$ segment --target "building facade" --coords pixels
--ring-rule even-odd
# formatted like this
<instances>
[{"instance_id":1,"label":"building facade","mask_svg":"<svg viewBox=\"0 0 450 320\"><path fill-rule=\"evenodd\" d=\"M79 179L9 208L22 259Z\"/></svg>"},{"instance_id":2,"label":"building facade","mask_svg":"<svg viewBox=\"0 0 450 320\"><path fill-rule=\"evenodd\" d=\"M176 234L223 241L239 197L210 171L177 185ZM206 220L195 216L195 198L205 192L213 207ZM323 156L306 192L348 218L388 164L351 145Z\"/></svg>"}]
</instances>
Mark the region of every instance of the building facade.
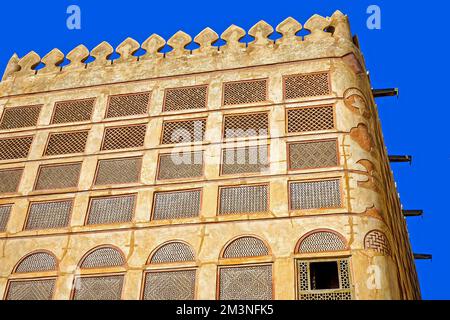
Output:
<instances>
[{"instance_id":1,"label":"building facade","mask_svg":"<svg viewBox=\"0 0 450 320\"><path fill-rule=\"evenodd\" d=\"M65 56L56 48L41 59L34 51L19 59L15 54L8 63L0 88L0 296L4 299L384 299L420 299L420 292L406 226L385 148L375 102L357 38L351 34L347 17L338 11L330 17L313 16L303 25L289 17L275 28L282 36L275 41L268 38L275 30L262 20L247 31L255 39L248 43L239 42L247 32L233 25L219 36L226 42L221 48L213 45L220 37L208 27L193 39L199 49L187 50L192 37L180 31L168 40L169 52L159 52L167 42L155 33L141 44L129 38L115 49L121 58L108 60L114 49L105 41L90 51L81 44ZM295 34L303 28L310 32L304 38ZM135 53L140 47L146 54L136 57ZM96 60L85 63L89 55ZM66 57L69 63L59 66Z\"/></svg>"}]
</instances>

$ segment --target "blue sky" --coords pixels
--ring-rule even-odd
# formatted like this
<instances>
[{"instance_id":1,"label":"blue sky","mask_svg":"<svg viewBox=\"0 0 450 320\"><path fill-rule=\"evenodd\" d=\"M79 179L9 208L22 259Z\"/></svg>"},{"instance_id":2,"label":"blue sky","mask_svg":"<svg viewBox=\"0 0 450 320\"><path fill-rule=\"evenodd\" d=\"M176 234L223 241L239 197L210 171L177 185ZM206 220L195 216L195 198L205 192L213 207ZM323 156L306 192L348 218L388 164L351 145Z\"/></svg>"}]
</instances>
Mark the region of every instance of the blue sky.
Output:
<instances>
[{"instance_id":1,"label":"blue sky","mask_svg":"<svg viewBox=\"0 0 450 320\"><path fill-rule=\"evenodd\" d=\"M85 1L80 0L29 1L3 2L0 11L0 71L4 68L11 55L16 52L21 56L32 50L43 56L55 47L66 53L82 42L91 49L105 39L115 47L129 35L142 43L151 33L157 33L167 39L180 28L193 36L208 26L220 34L231 24L236 24L247 30L261 18L274 26L290 15L303 23L313 14L331 15L337 8L349 15L354 33L358 34L374 88L400 87L400 99L392 98L377 100L386 143L390 154L410 154L414 156L414 165L394 164L393 168L404 209L425 209L424 218L408 218L408 225L414 253L433 253L433 261L418 261L417 265L424 299L450 299L450 279L448 275L450 259L449 241L447 235L450 220L443 200L448 196L450 152L448 134L450 112L444 98L448 88L449 59L445 44L448 39L447 17L450 7L446 1L428 0L426 5L413 2L372 0L342 1L335 0L319 1L279 1L275 2L253 1L131 1L127 2L111 1ZM82 30L71 31L66 28L66 8L72 4L80 5L82 15ZM373 4L379 5L382 11L382 30L370 30L366 27L367 7Z\"/></svg>"}]
</instances>

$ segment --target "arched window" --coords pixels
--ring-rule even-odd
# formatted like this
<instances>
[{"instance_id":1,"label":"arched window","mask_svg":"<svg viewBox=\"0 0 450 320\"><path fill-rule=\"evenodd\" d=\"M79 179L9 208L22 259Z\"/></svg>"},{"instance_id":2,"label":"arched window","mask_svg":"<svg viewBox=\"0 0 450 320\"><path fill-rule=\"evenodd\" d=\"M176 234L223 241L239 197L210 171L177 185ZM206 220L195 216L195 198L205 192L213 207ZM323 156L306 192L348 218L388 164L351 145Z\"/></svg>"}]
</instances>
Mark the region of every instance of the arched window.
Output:
<instances>
[{"instance_id":1,"label":"arched window","mask_svg":"<svg viewBox=\"0 0 450 320\"><path fill-rule=\"evenodd\" d=\"M388 256L392 255L391 254L391 250L389 242L386 236L382 231L378 230L373 230L366 234L364 241L364 245L366 250L373 250L379 253Z\"/></svg>"},{"instance_id":2,"label":"arched window","mask_svg":"<svg viewBox=\"0 0 450 320\"><path fill-rule=\"evenodd\" d=\"M219 282L218 298L222 300L271 300L273 297L272 272L272 265L269 247L260 239L253 236L243 236L231 241L225 247L222 253L220 261L221 265L218 270ZM237 258L241 259L240 264L236 266L235 262ZM243 257L247 260L242 262Z\"/></svg>"},{"instance_id":3,"label":"arched window","mask_svg":"<svg viewBox=\"0 0 450 320\"><path fill-rule=\"evenodd\" d=\"M297 295L299 300L351 300L352 296L351 283L349 267L349 260L344 251L348 250L347 242L342 235L332 230L316 230L307 234L300 239L296 247L295 253L303 255L296 260L297 274ZM322 253L327 253L330 252L335 252L337 257L330 258L316 255ZM303 257L307 254L314 255L313 259Z\"/></svg>"},{"instance_id":4,"label":"arched window","mask_svg":"<svg viewBox=\"0 0 450 320\"><path fill-rule=\"evenodd\" d=\"M143 297L144 300L195 300L196 267L194 251L190 245L180 241L173 241L162 245L155 249L148 261L147 271L145 271ZM176 269L171 269L169 265L176 262ZM163 270L160 268L164 266Z\"/></svg>"},{"instance_id":5,"label":"arched window","mask_svg":"<svg viewBox=\"0 0 450 320\"><path fill-rule=\"evenodd\" d=\"M11 276L12 279L8 281L5 300L51 300L53 296L56 282L58 265L57 260L52 253L45 251L37 251L27 255L20 260L15 267ZM35 273L40 273L39 275L35 275Z\"/></svg>"},{"instance_id":6,"label":"arched window","mask_svg":"<svg viewBox=\"0 0 450 320\"><path fill-rule=\"evenodd\" d=\"M121 300L124 277L124 269L126 262L124 254L117 248L110 246L102 246L94 249L87 253L80 261L80 275L75 277L74 288L72 294L72 299L77 300ZM103 269L101 274L95 272L94 269ZM105 269L109 269L106 274L103 270Z\"/></svg>"}]
</instances>

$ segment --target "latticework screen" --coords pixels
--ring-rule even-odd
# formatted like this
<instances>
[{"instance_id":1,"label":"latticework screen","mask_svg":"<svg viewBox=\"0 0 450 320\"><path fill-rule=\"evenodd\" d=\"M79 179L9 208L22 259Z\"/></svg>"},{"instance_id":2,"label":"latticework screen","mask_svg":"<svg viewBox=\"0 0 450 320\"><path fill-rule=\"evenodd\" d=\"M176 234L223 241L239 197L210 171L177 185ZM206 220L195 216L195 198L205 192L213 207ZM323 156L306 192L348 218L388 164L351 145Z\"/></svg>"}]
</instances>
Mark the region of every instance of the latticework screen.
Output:
<instances>
[{"instance_id":1,"label":"latticework screen","mask_svg":"<svg viewBox=\"0 0 450 320\"><path fill-rule=\"evenodd\" d=\"M307 97L322 96L330 94L330 86L329 75L326 71L322 73L309 74L297 75L290 75L284 77L284 99L293 99Z\"/></svg>"},{"instance_id":2,"label":"latticework screen","mask_svg":"<svg viewBox=\"0 0 450 320\"><path fill-rule=\"evenodd\" d=\"M160 247L152 256L150 260L150 264L170 263L179 262L194 261L195 259L194 253L189 245L181 242L171 242Z\"/></svg>"},{"instance_id":3,"label":"latticework screen","mask_svg":"<svg viewBox=\"0 0 450 320\"><path fill-rule=\"evenodd\" d=\"M352 300L351 284L349 268L349 261L346 259L336 260L339 277L339 289L319 290L313 290L310 268L310 262L308 261L297 260L298 297L301 300Z\"/></svg>"},{"instance_id":4,"label":"latticework screen","mask_svg":"<svg viewBox=\"0 0 450 320\"><path fill-rule=\"evenodd\" d=\"M158 177L159 180L174 179L181 179L201 177L203 174L203 152L183 152L179 154L163 154L159 156Z\"/></svg>"},{"instance_id":5,"label":"latticework screen","mask_svg":"<svg viewBox=\"0 0 450 320\"><path fill-rule=\"evenodd\" d=\"M206 127L206 119L192 119L194 120L176 121L165 121L163 124L162 144L166 144L185 143L192 142L203 141Z\"/></svg>"},{"instance_id":6,"label":"latticework screen","mask_svg":"<svg viewBox=\"0 0 450 320\"><path fill-rule=\"evenodd\" d=\"M81 264L81 268L86 269L116 267L125 265L125 260L122 254L117 249L110 247L102 247L104 248L99 248L93 251L87 255L84 259Z\"/></svg>"},{"instance_id":7,"label":"latticework screen","mask_svg":"<svg viewBox=\"0 0 450 320\"><path fill-rule=\"evenodd\" d=\"M15 273L25 273L36 272L53 271L57 271L57 263L54 257L50 254L46 252L37 252L29 255L24 258L18 265L15 270Z\"/></svg>"},{"instance_id":8,"label":"latticework screen","mask_svg":"<svg viewBox=\"0 0 450 320\"><path fill-rule=\"evenodd\" d=\"M229 187L223 187L219 189L220 193L219 198L220 198L219 213L221 215L245 213L262 213L268 211L269 189L269 185L261 185L249 186L243 185L245 186Z\"/></svg>"},{"instance_id":9,"label":"latticework screen","mask_svg":"<svg viewBox=\"0 0 450 320\"><path fill-rule=\"evenodd\" d=\"M173 111L195 109L199 109L206 108L207 104L207 85L200 85L202 86L187 87L167 89L165 91L163 106L163 111Z\"/></svg>"},{"instance_id":10,"label":"latticework screen","mask_svg":"<svg viewBox=\"0 0 450 320\"><path fill-rule=\"evenodd\" d=\"M224 83L223 88L223 105L232 105L254 103L267 101L267 79L261 79L259 80L253 80L236 82L232 82Z\"/></svg>"},{"instance_id":11,"label":"latticework screen","mask_svg":"<svg viewBox=\"0 0 450 320\"><path fill-rule=\"evenodd\" d=\"M226 138L253 137L251 136L265 136L269 134L269 122L268 113L253 113L255 114L232 115L228 115L224 117L224 124L223 137Z\"/></svg>"},{"instance_id":12,"label":"latticework screen","mask_svg":"<svg viewBox=\"0 0 450 320\"><path fill-rule=\"evenodd\" d=\"M346 245L342 238L336 234L331 232L323 231L318 231L310 235L303 239L298 248L298 253L307 253L326 252L341 251L346 249Z\"/></svg>"},{"instance_id":13,"label":"latticework screen","mask_svg":"<svg viewBox=\"0 0 450 320\"><path fill-rule=\"evenodd\" d=\"M64 200L66 201L32 203L29 210L28 217L25 228L25 230L52 229L57 228L63 228L69 225L71 215L73 200Z\"/></svg>"},{"instance_id":14,"label":"latticework screen","mask_svg":"<svg viewBox=\"0 0 450 320\"><path fill-rule=\"evenodd\" d=\"M135 125L131 126L126 126L110 128L106 128L105 131L104 140L102 146L102 150L111 150L142 147L144 144L145 135L146 131L146 125Z\"/></svg>"},{"instance_id":15,"label":"latticework screen","mask_svg":"<svg viewBox=\"0 0 450 320\"><path fill-rule=\"evenodd\" d=\"M222 154L222 165L221 172L223 175L227 175L247 173L262 173L268 171L270 165L268 157L268 145L262 145L258 146L239 148L235 148L223 149Z\"/></svg>"},{"instance_id":16,"label":"latticework screen","mask_svg":"<svg viewBox=\"0 0 450 320\"><path fill-rule=\"evenodd\" d=\"M107 276L85 277L79 277L75 280L73 296L73 300L121 300L124 277L123 275L116 275L114 276Z\"/></svg>"},{"instance_id":17,"label":"latticework screen","mask_svg":"<svg viewBox=\"0 0 450 320\"><path fill-rule=\"evenodd\" d=\"M8 138L0 139L0 160L20 159L27 158L31 145L33 141L33 137L29 136L28 137Z\"/></svg>"},{"instance_id":18,"label":"latticework screen","mask_svg":"<svg viewBox=\"0 0 450 320\"><path fill-rule=\"evenodd\" d=\"M262 265L260 266L250 266L234 267L220 268L220 281L219 300L272 300L273 296L272 279L272 265Z\"/></svg>"},{"instance_id":19,"label":"latticework screen","mask_svg":"<svg viewBox=\"0 0 450 320\"><path fill-rule=\"evenodd\" d=\"M154 202L153 220L157 220L176 219L194 217L198 216L200 212L201 190L190 190L188 191L162 192L155 193Z\"/></svg>"},{"instance_id":20,"label":"latticework screen","mask_svg":"<svg viewBox=\"0 0 450 320\"><path fill-rule=\"evenodd\" d=\"M389 256L391 255L391 250L389 242L385 234L381 231L377 230L373 230L366 235L364 240L365 248L366 249L370 249L375 250L375 251L384 255Z\"/></svg>"},{"instance_id":21,"label":"latticework screen","mask_svg":"<svg viewBox=\"0 0 450 320\"><path fill-rule=\"evenodd\" d=\"M179 271L169 271L147 272L145 276L144 292L143 297L144 300L193 300L195 297L195 290L196 270L181 270Z\"/></svg>"},{"instance_id":22,"label":"latticework screen","mask_svg":"<svg viewBox=\"0 0 450 320\"><path fill-rule=\"evenodd\" d=\"M109 100L107 109L106 118L113 118L126 116L139 115L147 114L150 101L150 92L144 92L142 93L137 93L122 95L115 95L110 97Z\"/></svg>"},{"instance_id":23,"label":"latticework screen","mask_svg":"<svg viewBox=\"0 0 450 320\"><path fill-rule=\"evenodd\" d=\"M304 182L296 183L290 183L290 210L301 210L327 208L336 208L341 207L341 199L340 180L327 180L323 181Z\"/></svg>"},{"instance_id":24,"label":"latticework screen","mask_svg":"<svg viewBox=\"0 0 450 320\"><path fill-rule=\"evenodd\" d=\"M34 105L32 106L25 106L5 108L0 122L0 130L13 129L18 128L33 127L37 125L38 120L42 105Z\"/></svg>"},{"instance_id":25,"label":"latticework screen","mask_svg":"<svg viewBox=\"0 0 450 320\"><path fill-rule=\"evenodd\" d=\"M91 98L87 99L83 99L77 100L56 102L54 107L54 111L51 123L54 124L89 121L91 119L95 102L95 98Z\"/></svg>"},{"instance_id":26,"label":"latticework screen","mask_svg":"<svg viewBox=\"0 0 450 320\"><path fill-rule=\"evenodd\" d=\"M269 250L262 240L258 239L254 237L242 237L235 240L228 245L224 251L223 258L237 258L248 257L265 256L269 254Z\"/></svg>"},{"instance_id":27,"label":"latticework screen","mask_svg":"<svg viewBox=\"0 0 450 320\"><path fill-rule=\"evenodd\" d=\"M56 279L39 279L37 280L28 280L18 281L20 280L10 281L9 284L8 291L6 296L6 300L50 300L52 299L55 287Z\"/></svg>"},{"instance_id":28,"label":"latticework screen","mask_svg":"<svg viewBox=\"0 0 450 320\"><path fill-rule=\"evenodd\" d=\"M338 165L337 148L337 140L331 140L329 141L323 141L313 142L315 141L296 143L292 143L288 145L289 155L289 168L292 170L329 167L333 167Z\"/></svg>"},{"instance_id":29,"label":"latticework screen","mask_svg":"<svg viewBox=\"0 0 450 320\"><path fill-rule=\"evenodd\" d=\"M77 131L79 132L56 133L50 134L48 140L47 146L44 155L48 156L66 154L84 153L88 135L88 131Z\"/></svg>"},{"instance_id":30,"label":"latticework screen","mask_svg":"<svg viewBox=\"0 0 450 320\"><path fill-rule=\"evenodd\" d=\"M116 184L135 183L139 182L140 178L140 173L142 161L142 158L123 158L117 159L99 160L98 162L96 179L95 180L95 185L107 185Z\"/></svg>"},{"instance_id":31,"label":"latticework screen","mask_svg":"<svg viewBox=\"0 0 450 320\"><path fill-rule=\"evenodd\" d=\"M1 205L0 208L0 232L5 232L6 230L9 219L12 206L13 205Z\"/></svg>"},{"instance_id":32,"label":"latticework screen","mask_svg":"<svg viewBox=\"0 0 450 320\"><path fill-rule=\"evenodd\" d=\"M329 130L334 128L334 114L333 106L322 106L320 107L306 107L302 108L290 109L287 111L288 133L305 132Z\"/></svg>"},{"instance_id":33,"label":"latticework screen","mask_svg":"<svg viewBox=\"0 0 450 320\"><path fill-rule=\"evenodd\" d=\"M136 201L136 194L129 195L109 197L91 198L88 216L86 224L89 225L102 224L119 223L128 222L132 221L134 213Z\"/></svg>"},{"instance_id":34,"label":"latticework screen","mask_svg":"<svg viewBox=\"0 0 450 320\"><path fill-rule=\"evenodd\" d=\"M0 170L0 194L3 193L10 193L17 192L21 178L22 177L23 169L21 168L19 169L14 169Z\"/></svg>"},{"instance_id":35,"label":"latticework screen","mask_svg":"<svg viewBox=\"0 0 450 320\"><path fill-rule=\"evenodd\" d=\"M71 163L73 164L51 165L45 165L40 167L35 187L35 190L48 190L53 189L72 188L77 187L80 173L81 169L81 163Z\"/></svg>"}]
</instances>

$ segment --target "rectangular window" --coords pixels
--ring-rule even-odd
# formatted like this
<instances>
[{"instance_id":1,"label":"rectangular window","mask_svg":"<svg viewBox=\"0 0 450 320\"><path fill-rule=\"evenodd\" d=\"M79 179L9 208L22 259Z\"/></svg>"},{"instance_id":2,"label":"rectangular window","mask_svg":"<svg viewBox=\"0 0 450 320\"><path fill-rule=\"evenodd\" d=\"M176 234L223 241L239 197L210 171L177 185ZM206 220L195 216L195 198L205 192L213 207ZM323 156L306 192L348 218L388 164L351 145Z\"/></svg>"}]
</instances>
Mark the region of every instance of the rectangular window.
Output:
<instances>
[{"instance_id":1,"label":"rectangular window","mask_svg":"<svg viewBox=\"0 0 450 320\"><path fill-rule=\"evenodd\" d=\"M168 271L148 272L145 274L145 278L143 300L191 300L195 299L195 290L196 270L181 270L177 271Z\"/></svg>"},{"instance_id":2,"label":"rectangular window","mask_svg":"<svg viewBox=\"0 0 450 320\"><path fill-rule=\"evenodd\" d=\"M223 105L233 105L254 103L263 102L267 101L267 93L268 89L267 84L267 79L261 79L257 80L253 80L230 82L224 83L223 88Z\"/></svg>"},{"instance_id":3,"label":"rectangular window","mask_svg":"<svg viewBox=\"0 0 450 320\"><path fill-rule=\"evenodd\" d=\"M0 194L3 193L14 193L18 191L20 181L22 176L23 171L23 167L18 169L10 169L0 170Z\"/></svg>"},{"instance_id":4,"label":"rectangular window","mask_svg":"<svg viewBox=\"0 0 450 320\"><path fill-rule=\"evenodd\" d=\"M163 154L159 155L158 180L175 179L180 179L197 178L203 176L203 152L181 152L178 154Z\"/></svg>"},{"instance_id":5,"label":"rectangular window","mask_svg":"<svg viewBox=\"0 0 450 320\"><path fill-rule=\"evenodd\" d=\"M331 140L327 141L313 141L294 143L288 143L289 167L290 170L296 170L317 168L334 167L338 165L337 146L337 140Z\"/></svg>"},{"instance_id":6,"label":"rectangular window","mask_svg":"<svg viewBox=\"0 0 450 320\"><path fill-rule=\"evenodd\" d=\"M72 199L68 200L48 202L31 203L28 214L25 230L53 229L58 228L64 228L69 226L73 203Z\"/></svg>"},{"instance_id":7,"label":"rectangular window","mask_svg":"<svg viewBox=\"0 0 450 320\"><path fill-rule=\"evenodd\" d=\"M74 290L73 293L73 300L121 300L124 279L124 275L110 275L112 276L79 277L75 278Z\"/></svg>"},{"instance_id":8,"label":"rectangular window","mask_svg":"<svg viewBox=\"0 0 450 320\"><path fill-rule=\"evenodd\" d=\"M88 131L77 131L79 132L56 133L51 133L49 136L48 141L44 155L48 156L68 154L84 153L87 140L88 136Z\"/></svg>"},{"instance_id":9,"label":"rectangular window","mask_svg":"<svg viewBox=\"0 0 450 320\"><path fill-rule=\"evenodd\" d=\"M220 198L219 211L220 215L236 214L259 213L268 212L269 192L269 185L242 185L244 186L228 187L219 187L219 200Z\"/></svg>"},{"instance_id":10,"label":"rectangular window","mask_svg":"<svg viewBox=\"0 0 450 320\"><path fill-rule=\"evenodd\" d=\"M54 108L51 124L71 123L88 121L91 120L92 115L95 102L95 98L90 98L86 99L83 99L67 101L56 102Z\"/></svg>"},{"instance_id":11,"label":"rectangular window","mask_svg":"<svg viewBox=\"0 0 450 320\"><path fill-rule=\"evenodd\" d=\"M127 116L138 115L144 115L148 113L149 106L150 102L150 92L143 92L141 93L137 93L117 95L110 96L108 102L107 110L105 118L114 118Z\"/></svg>"},{"instance_id":12,"label":"rectangular window","mask_svg":"<svg viewBox=\"0 0 450 320\"><path fill-rule=\"evenodd\" d=\"M176 111L194 109L202 109L207 107L207 85L202 85L198 86L176 88L165 89L163 107L163 111Z\"/></svg>"},{"instance_id":13,"label":"rectangular window","mask_svg":"<svg viewBox=\"0 0 450 320\"><path fill-rule=\"evenodd\" d=\"M6 230L10 215L11 211L12 205L0 205L0 232L5 232Z\"/></svg>"},{"instance_id":14,"label":"rectangular window","mask_svg":"<svg viewBox=\"0 0 450 320\"><path fill-rule=\"evenodd\" d=\"M97 171L95 181L95 185L111 185L115 184L138 183L140 180L140 174L142 163L142 157L134 157L132 158L126 158L98 160Z\"/></svg>"},{"instance_id":15,"label":"rectangular window","mask_svg":"<svg viewBox=\"0 0 450 320\"><path fill-rule=\"evenodd\" d=\"M14 129L19 128L34 127L37 125L38 119L43 105L33 105L31 106L8 107L4 109L2 117L0 123L0 130Z\"/></svg>"},{"instance_id":16,"label":"rectangular window","mask_svg":"<svg viewBox=\"0 0 450 320\"><path fill-rule=\"evenodd\" d=\"M239 148L231 148L222 150L222 166L221 171L222 175L229 175L247 173L263 173L268 171L270 166L268 156L268 145L262 145L260 146L247 147Z\"/></svg>"},{"instance_id":17,"label":"rectangular window","mask_svg":"<svg viewBox=\"0 0 450 320\"><path fill-rule=\"evenodd\" d=\"M51 300L53 296L55 288L56 279L34 279L32 280L13 280L9 281L8 286L8 290L6 296L6 300Z\"/></svg>"},{"instance_id":18,"label":"rectangular window","mask_svg":"<svg viewBox=\"0 0 450 320\"><path fill-rule=\"evenodd\" d=\"M296 210L321 209L332 208L339 208L342 206L341 202L340 179L335 180L313 181L306 182L292 183L289 184L290 201L290 210Z\"/></svg>"},{"instance_id":19,"label":"rectangular window","mask_svg":"<svg viewBox=\"0 0 450 320\"><path fill-rule=\"evenodd\" d=\"M223 137L226 138L253 137L254 136L267 136L269 133L269 120L268 113L262 113L245 114L237 115L225 115L224 120Z\"/></svg>"},{"instance_id":20,"label":"rectangular window","mask_svg":"<svg viewBox=\"0 0 450 320\"><path fill-rule=\"evenodd\" d=\"M0 160L23 159L27 158L33 141L32 135L27 137L7 138L0 139Z\"/></svg>"},{"instance_id":21,"label":"rectangular window","mask_svg":"<svg viewBox=\"0 0 450 320\"><path fill-rule=\"evenodd\" d=\"M304 74L283 76L284 84L284 100L294 99L308 97L323 96L331 94L329 74L328 72L321 72L323 73Z\"/></svg>"},{"instance_id":22,"label":"rectangular window","mask_svg":"<svg viewBox=\"0 0 450 320\"><path fill-rule=\"evenodd\" d=\"M105 197L91 198L90 203L86 225L108 224L117 223L123 223L132 221L134 214L136 203L136 194L131 195L125 195L109 197Z\"/></svg>"},{"instance_id":23,"label":"rectangular window","mask_svg":"<svg viewBox=\"0 0 450 320\"><path fill-rule=\"evenodd\" d=\"M288 133L296 133L318 131L329 130L334 129L334 111L333 106L322 106L318 107L306 107L291 109L287 109L287 127Z\"/></svg>"},{"instance_id":24,"label":"rectangular window","mask_svg":"<svg viewBox=\"0 0 450 320\"><path fill-rule=\"evenodd\" d=\"M196 217L200 214L201 194L201 189L195 190L166 192L159 192L155 193L153 215L152 220L159 220L178 219L185 218Z\"/></svg>"},{"instance_id":25,"label":"rectangular window","mask_svg":"<svg viewBox=\"0 0 450 320\"><path fill-rule=\"evenodd\" d=\"M161 144L166 144L185 143L192 142L203 141L206 127L206 119L194 119L191 120L164 121L163 126L163 131Z\"/></svg>"},{"instance_id":26,"label":"rectangular window","mask_svg":"<svg viewBox=\"0 0 450 320\"><path fill-rule=\"evenodd\" d=\"M101 150L110 150L123 149L143 147L144 143L145 136L146 130L146 125L133 125L129 126L125 126L106 128L105 131L104 138Z\"/></svg>"},{"instance_id":27,"label":"rectangular window","mask_svg":"<svg viewBox=\"0 0 450 320\"><path fill-rule=\"evenodd\" d=\"M48 190L55 189L72 188L76 188L78 185L79 178L82 164L80 163L63 164L57 165L41 165L39 168L38 174L34 190Z\"/></svg>"}]
</instances>

